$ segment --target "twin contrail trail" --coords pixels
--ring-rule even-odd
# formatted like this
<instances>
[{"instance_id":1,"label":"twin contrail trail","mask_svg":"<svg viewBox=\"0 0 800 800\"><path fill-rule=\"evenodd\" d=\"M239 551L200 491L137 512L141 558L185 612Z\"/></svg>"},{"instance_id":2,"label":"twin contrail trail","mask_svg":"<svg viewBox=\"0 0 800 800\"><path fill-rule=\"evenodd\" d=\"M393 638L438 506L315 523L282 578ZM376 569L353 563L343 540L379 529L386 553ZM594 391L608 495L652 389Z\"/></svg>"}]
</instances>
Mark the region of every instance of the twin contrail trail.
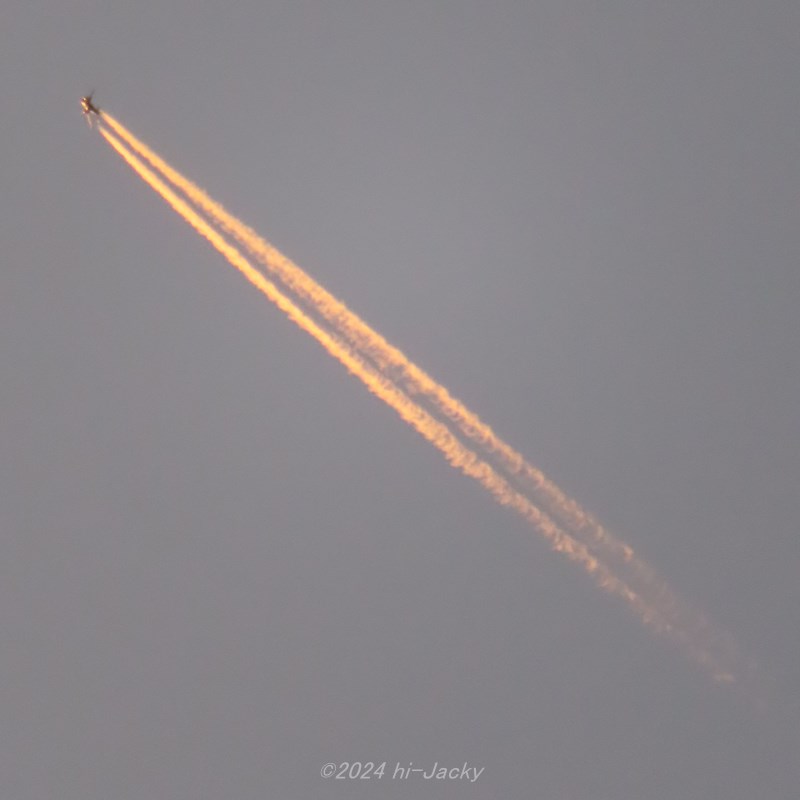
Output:
<instances>
[{"instance_id":1,"label":"twin contrail trail","mask_svg":"<svg viewBox=\"0 0 800 800\"><path fill-rule=\"evenodd\" d=\"M109 114L103 111L99 117L114 133L101 126L100 133L132 169L257 288L380 398L441 452L451 464L483 485L500 504L513 508L545 538L551 547L582 567L600 587L623 599L647 626L679 643L686 654L709 670L715 679L726 682L734 680L735 649L728 636L715 631L707 619L680 600L654 570L589 514L443 387L286 257L162 159ZM230 240L234 241L263 266L269 278L254 266ZM320 318L316 321L295 300Z\"/></svg>"},{"instance_id":2,"label":"twin contrail trail","mask_svg":"<svg viewBox=\"0 0 800 800\"><path fill-rule=\"evenodd\" d=\"M686 607L645 562L637 557L631 548L608 532L589 514L519 453L495 434L491 428L405 355L257 233L239 220L194 183L174 169L110 115L104 112L103 118L125 142L214 220L216 224L250 252L268 272L322 317L346 341L359 352L368 356L384 374L388 374L412 396L421 396L471 444L493 460L504 473L513 479L556 522L565 527L592 552L612 566L623 566L629 584L634 585L637 592L658 608L662 619L679 628L708 629L707 621Z\"/></svg>"}]
</instances>

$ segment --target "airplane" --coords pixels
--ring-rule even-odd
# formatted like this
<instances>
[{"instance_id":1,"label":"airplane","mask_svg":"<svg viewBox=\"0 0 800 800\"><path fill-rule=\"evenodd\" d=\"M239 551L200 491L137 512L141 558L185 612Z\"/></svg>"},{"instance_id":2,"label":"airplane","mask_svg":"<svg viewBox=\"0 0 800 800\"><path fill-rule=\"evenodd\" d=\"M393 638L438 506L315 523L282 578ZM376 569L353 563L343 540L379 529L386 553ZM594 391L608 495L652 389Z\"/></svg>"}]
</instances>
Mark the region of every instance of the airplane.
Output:
<instances>
[{"instance_id":1,"label":"airplane","mask_svg":"<svg viewBox=\"0 0 800 800\"><path fill-rule=\"evenodd\" d=\"M87 121L91 124L90 114L94 114L96 117L100 115L100 109L93 103L92 98L93 92L92 92L86 96L82 97L80 101L83 115L87 118Z\"/></svg>"}]
</instances>

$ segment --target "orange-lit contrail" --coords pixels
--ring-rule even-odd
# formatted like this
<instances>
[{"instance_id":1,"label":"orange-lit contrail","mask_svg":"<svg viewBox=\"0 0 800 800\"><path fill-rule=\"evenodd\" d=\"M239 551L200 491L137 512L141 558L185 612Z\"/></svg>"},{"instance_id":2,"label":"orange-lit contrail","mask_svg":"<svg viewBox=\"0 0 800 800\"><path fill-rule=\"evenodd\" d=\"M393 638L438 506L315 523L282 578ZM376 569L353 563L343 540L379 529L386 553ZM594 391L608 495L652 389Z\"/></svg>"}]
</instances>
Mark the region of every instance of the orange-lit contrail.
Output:
<instances>
[{"instance_id":1,"label":"orange-lit contrail","mask_svg":"<svg viewBox=\"0 0 800 800\"><path fill-rule=\"evenodd\" d=\"M205 219L138 159L120 140L102 128L102 135L132 169L254 285L282 310L296 324L315 338L332 355L365 384L370 391L385 402L441 452L451 464L483 485L500 504L513 508L533 525L548 541L552 549L563 554L583 567L601 588L625 599L646 625L680 642L692 657L711 670L718 680L733 680L726 653L715 653L712 644L698 639L698 632L691 625L680 627L647 598L613 574L609 567L590 553L587 547L561 528L548 516L517 490L488 463L458 440L443 423L433 417L388 378L344 342L314 321L260 272ZM160 159L156 166L170 180L175 172ZM343 332L343 321L335 316L330 320L337 334ZM115 130L126 130L107 114L103 116ZM369 347L364 346L364 354L374 357ZM304 291L296 289L297 294L306 299ZM198 203L216 218L216 213ZM358 339L350 344L358 348ZM207 203L216 205L206 196ZM440 390L445 391L426 376ZM379 368L383 363L376 358Z\"/></svg>"},{"instance_id":2,"label":"orange-lit contrail","mask_svg":"<svg viewBox=\"0 0 800 800\"><path fill-rule=\"evenodd\" d=\"M578 542L557 527L548 517L508 484L492 467L463 445L442 423L435 419L346 345L315 322L260 272L216 230L129 151L113 134L101 129L101 133L127 164L181 216L272 302L276 305L297 325L312 336L333 356L366 385L368 389L395 410L400 416L440 450L451 464L477 480L503 505L511 507L532 523L548 540L552 548L582 565L586 571L594 576L600 586L624 598L639 608L640 602L635 594L619 581ZM639 612L651 624L660 625L657 614L642 607Z\"/></svg>"},{"instance_id":3,"label":"orange-lit contrail","mask_svg":"<svg viewBox=\"0 0 800 800\"><path fill-rule=\"evenodd\" d=\"M650 566L635 554L631 547L610 534L597 520L501 438L475 414L405 355L256 232L239 220L198 186L169 165L157 154L108 113L103 112L103 120L138 153L259 260L268 271L324 318L340 336L372 361L411 395L423 397L468 440L486 454L559 524L610 566L621 571L628 583L675 626L692 629L697 637L714 637L710 624L703 616L683 603Z\"/></svg>"},{"instance_id":4,"label":"orange-lit contrail","mask_svg":"<svg viewBox=\"0 0 800 800\"><path fill-rule=\"evenodd\" d=\"M305 301L329 323L341 337L349 342L413 395L422 395L469 440L494 457L498 465L509 475L517 479L526 491L533 492L535 501L547 509L548 513L606 561L626 563L626 572L664 606L680 606L678 601L652 568L634 554L632 548L612 535L592 516L499 436L474 413L345 305L256 232L229 212L198 186L169 165L156 153L107 112L103 112L103 119L121 138L250 252L289 289Z\"/></svg>"}]
</instances>

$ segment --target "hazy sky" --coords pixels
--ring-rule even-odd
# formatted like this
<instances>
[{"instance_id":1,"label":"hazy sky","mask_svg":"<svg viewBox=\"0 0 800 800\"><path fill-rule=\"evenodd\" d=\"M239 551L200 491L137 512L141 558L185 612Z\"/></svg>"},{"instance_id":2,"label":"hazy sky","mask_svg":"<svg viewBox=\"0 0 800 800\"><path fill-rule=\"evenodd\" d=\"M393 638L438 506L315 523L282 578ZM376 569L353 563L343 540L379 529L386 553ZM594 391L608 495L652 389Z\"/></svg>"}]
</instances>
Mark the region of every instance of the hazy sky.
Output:
<instances>
[{"instance_id":1,"label":"hazy sky","mask_svg":"<svg viewBox=\"0 0 800 800\"><path fill-rule=\"evenodd\" d=\"M800 6L794 2L365 0L212 2L6 2L0 9L0 235L3 268L0 274L0 797L37 800L427 798L629 800L796 798L800 750L799 257ZM658 569L681 595L731 633L758 667L769 701L760 712L737 689L719 685L546 546L528 526L463 477L249 285L136 178L80 118L78 98L94 88L97 102L273 242L442 382ZM486 768L476 782L391 778L397 763ZM322 779L324 763L387 761L381 781Z\"/></svg>"}]
</instances>

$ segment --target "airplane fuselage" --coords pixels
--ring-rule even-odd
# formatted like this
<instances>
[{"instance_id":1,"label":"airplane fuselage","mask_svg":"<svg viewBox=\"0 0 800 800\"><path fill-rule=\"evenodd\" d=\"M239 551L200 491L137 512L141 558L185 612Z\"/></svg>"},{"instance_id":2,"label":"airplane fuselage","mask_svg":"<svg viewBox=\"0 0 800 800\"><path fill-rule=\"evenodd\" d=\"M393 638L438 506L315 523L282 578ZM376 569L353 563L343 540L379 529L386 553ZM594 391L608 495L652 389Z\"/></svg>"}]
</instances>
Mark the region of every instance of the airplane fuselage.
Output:
<instances>
[{"instance_id":1,"label":"airplane fuselage","mask_svg":"<svg viewBox=\"0 0 800 800\"><path fill-rule=\"evenodd\" d=\"M84 115L92 114L99 115L100 111L101 110L92 103L91 95L89 96L82 97L80 102Z\"/></svg>"}]
</instances>

